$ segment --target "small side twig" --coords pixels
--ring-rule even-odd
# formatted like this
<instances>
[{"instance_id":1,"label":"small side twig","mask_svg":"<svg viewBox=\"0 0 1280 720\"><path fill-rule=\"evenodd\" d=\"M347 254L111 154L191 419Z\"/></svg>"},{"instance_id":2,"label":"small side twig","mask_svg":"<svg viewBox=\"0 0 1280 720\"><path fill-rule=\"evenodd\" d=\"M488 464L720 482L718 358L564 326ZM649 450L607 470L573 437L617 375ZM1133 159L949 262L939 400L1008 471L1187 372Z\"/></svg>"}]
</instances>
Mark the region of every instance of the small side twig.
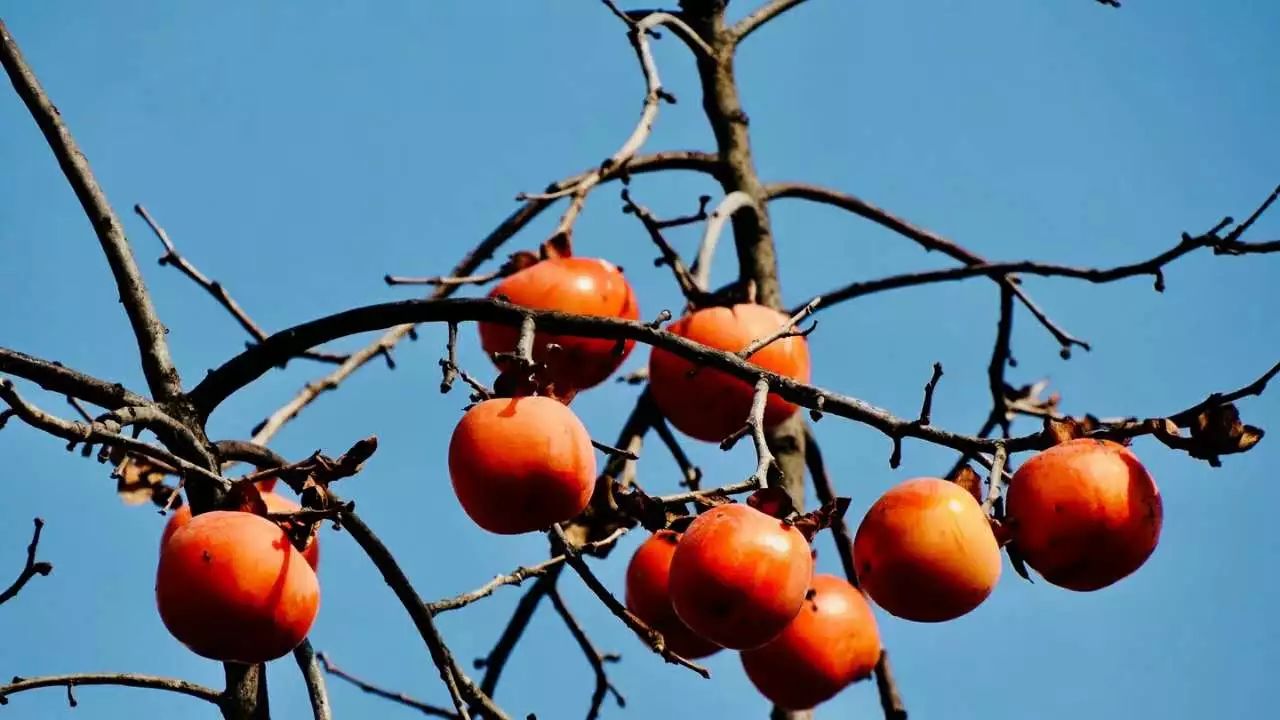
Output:
<instances>
[{"instance_id":1,"label":"small side twig","mask_svg":"<svg viewBox=\"0 0 1280 720\"><path fill-rule=\"evenodd\" d=\"M591 440L592 446L601 451L609 455L623 458L629 460L639 460L639 455L634 452L612 446L606 444L595 440Z\"/></svg>"},{"instance_id":2,"label":"small side twig","mask_svg":"<svg viewBox=\"0 0 1280 720\"><path fill-rule=\"evenodd\" d=\"M771 334L758 338L752 342L745 348L736 354L745 361L753 355L769 345L781 339L792 337L806 337L816 329L817 325L816 321L807 328L799 329L799 323L812 314L822 302L822 296L814 298L796 312L784 323Z\"/></svg>"},{"instance_id":3,"label":"small side twig","mask_svg":"<svg viewBox=\"0 0 1280 720\"><path fill-rule=\"evenodd\" d=\"M554 588L549 593L552 604L587 659L592 668L595 678L595 686L586 720L595 720L599 717L601 707L607 695L612 694L619 707L625 707L625 698L609 679L605 666L605 662L615 662L621 658L615 654L603 654L598 651L565 603L558 590Z\"/></svg>"},{"instance_id":4,"label":"small side twig","mask_svg":"<svg viewBox=\"0 0 1280 720\"><path fill-rule=\"evenodd\" d=\"M31 541L27 547L26 560L24 566L17 579L6 589L0 593L0 606L15 597L28 582L37 575L46 576L54 569L51 563L36 560L38 546L44 523L42 519L37 517L33 519L34 529Z\"/></svg>"},{"instance_id":5,"label":"small side twig","mask_svg":"<svg viewBox=\"0 0 1280 720\"><path fill-rule=\"evenodd\" d=\"M326 653L322 652L315 655L325 673L338 678L369 694L396 702L400 704L414 709L428 716L443 718L459 718L458 714L447 709L425 703L400 692L388 690L368 682L346 671L335 664Z\"/></svg>"},{"instance_id":6,"label":"small side twig","mask_svg":"<svg viewBox=\"0 0 1280 720\"><path fill-rule=\"evenodd\" d=\"M457 363L456 350L458 335L458 323L452 321L448 326L447 357L438 361L442 371L442 378L439 391L443 394L451 391L455 379L460 378L472 388L474 396L478 399L487 399L492 396L493 391L460 368Z\"/></svg>"},{"instance_id":7,"label":"small side twig","mask_svg":"<svg viewBox=\"0 0 1280 720\"><path fill-rule=\"evenodd\" d=\"M234 299L220 282L209 278L179 252L166 231L153 217L143 205L135 203L134 210L146 223L162 244L165 250L159 259L159 264L174 267L211 295L237 322L254 340L260 342L268 335L252 319L239 303ZM347 359L347 355L322 351L310 350L299 356L327 363L340 364Z\"/></svg>"},{"instance_id":8,"label":"small side twig","mask_svg":"<svg viewBox=\"0 0 1280 720\"><path fill-rule=\"evenodd\" d=\"M1002 496L1002 490L1005 484L1004 469L1007 459L1007 451L1003 442L999 442L993 455L990 468L988 494L981 506L984 513L990 513L998 499Z\"/></svg>"},{"instance_id":9,"label":"small side twig","mask_svg":"<svg viewBox=\"0 0 1280 720\"><path fill-rule=\"evenodd\" d=\"M763 488L769 486L769 473L771 469L778 470L776 459L769 447L764 425L764 412L769 391L769 381L762 377L755 383L753 398L748 419L744 426L721 442L721 449L729 450L740 438L750 434L754 443L758 459L757 469L746 483L758 488Z\"/></svg>"},{"instance_id":10,"label":"small side twig","mask_svg":"<svg viewBox=\"0 0 1280 720\"><path fill-rule=\"evenodd\" d=\"M918 421L919 425L929 425L931 421L931 414L935 390L943 374L943 368L940 362L934 362L932 374L924 389L924 395L921 410Z\"/></svg>"},{"instance_id":11,"label":"small side twig","mask_svg":"<svg viewBox=\"0 0 1280 720\"><path fill-rule=\"evenodd\" d=\"M628 190L624 188L621 194L624 204L624 212L636 216L645 228L652 242L659 248L660 256L655 264L670 267L682 294L691 302L696 304L705 294L672 246L666 240L661 231L666 228L701 221L707 217L705 209L710 196L701 196L698 214L666 221L657 220L649 209L634 202Z\"/></svg>"},{"instance_id":12,"label":"small side twig","mask_svg":"<svg viewBox=\"0 0 1280 720\"><path fill-rule=\"evenodd\" d=\"M719 239L729 219L740 210L749 209L758 216L761 212L754 198L742 191L735 191L726 195L711 214L704 229L704 233L692 271L698 287L704 292L709 290L711 267Z\"/></svg>"},{"instance_id":13,"label":"small side twig","mask_svg":"<svg viewBox=\"0 0 1280 720\"><path fill-rule=\"evenodd\" d=\"M710 673L706 668L683 657L670 650L666 645L662 635L628 610L604 585L596 576L580 555L580 551L567 537L559 524L554 524L552 528L553 534L563 548L567 563L571 566L588 587L605 605L613 614L621 620L667 662L680 665L690 669L705 678L710 678Z\"/></svg>"},{"instance_id":14,"label":"small side twig","mask_svg":"<svg viewBox=\"0 0 1280 720\"><path fill-rule=\"evenodd\" d=\"M425 277L397 276L389 274L384 275L384 281L388 286L409 285L446 286L481 285L486 284L502 276L504 271L500 269L492 272L465 276L433 276Z\"/></svg>"},{"instance_id":15,"label":"small side twig","mask_svg":"<svg viewBox=\"0 0 1280 720\"><path fill-rule=\"evenodd\" d=\"M82 673L77 674L54 675L31 678L14 677L9 684L0 685L0 705L8 704L10 696L30 690L53 687L92 686L113 685L167 691L194 697L219 706L223 700L223 692L182 680L132 673Z\"/></svg>"}]
</instances>

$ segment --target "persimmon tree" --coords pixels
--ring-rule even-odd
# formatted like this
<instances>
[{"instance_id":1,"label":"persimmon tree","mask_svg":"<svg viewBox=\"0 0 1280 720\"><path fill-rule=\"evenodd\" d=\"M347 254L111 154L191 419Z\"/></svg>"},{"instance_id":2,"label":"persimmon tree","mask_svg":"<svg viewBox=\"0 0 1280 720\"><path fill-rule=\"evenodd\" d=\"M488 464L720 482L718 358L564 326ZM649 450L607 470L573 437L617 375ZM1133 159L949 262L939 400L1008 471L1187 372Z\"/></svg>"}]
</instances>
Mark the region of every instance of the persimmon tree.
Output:
<instances>
[{"instance_id":1,"label":"persimmon tree","mask_svg":"<svg viewBox=\"0 0 1280 720\"><path fill-rule=\"evenodd\" d=\"M1222 456L1249 450L1264 432L1242 421L1235 402L1262 393L1280 362L1250 381L1210 385L1167 414L1107 419L1065 416L1040 387L1015 388L1006 378L1014 316L1025 314L1060 345L1063 357L1089 345L1063 328L1033 298L1023 277L1053 276L1100 284L1145 276L1163 291L1163 268L1189 254L1246 255L1280 251L1280 241L1251 242L1244 235L1280 194L1267 194L1239 223L1226 217L1150 258L1114 267L1077 267L1030 260L995 262L853 195L817 185L771 182L757 174L733 61L740 44L804 0L767 0L734 24L725 21L726 0L681 0L678 10L626 10L604 0L636 54L645 84L640 116L611 157L530 195L446 275L428 278L386 277L390 285L432 285L430 297L356 307L267 334L219 283L204 275L142 206L134 207L166 248L161 262L185 274L233 315L253 340L194 383L180 373L120 220L69 130L8 31L0 22L0 61L75 192L100 243L130 323L147 388L135 390L17 349L0 348L0 420L25 423L111 465L121 485L172 512L157 582L159 609L172 633L199 654L224 660L226 685L216 690L177 679L118 673L17 678L0 688L0 703L38 688L115 684L176 692L212 703L229 720L269 718L263 661L293 651L317 720L331 718L324 678L335 677L438 717L521 717L493 700L498 677L531 616L545 601L561 616L594 670L589 719L617 692L603 655L564 604L557 587L573 575L676 672L709 673L696 660L723 647L742 651L748 675L779 706L774 716L798 718L852 681L872 675L886 719L908 716L862 592L888 613L916 621L950 620L980 604L997 582L1001 546L1025 578L1028 564L1052 583L1079 590L1103 588L1139 568L1159 538L1159 492L1124 443L1141 435L1216 466ZM460 421L447 459L459 502L481 528L498 533L546 532L551 554L460 595L425 601L341 486L378 448L374 437L304 458L284 458L268 446L284 425L369 363L385 359L424 322L448 326L440 391L462 384L475 403ZM874 293L960 280L989 283L1000 302L987 372L991 412L975 434L937 427L930 416L942 366L925 379L922 406L904 416L810 382L805 338L824 309ZM434 708L350 674L300 640L314 615L316 532L333 525L358 543L413 621L453 705ZM784 197L834 206L955 261L952 267L848 283L790 309L783 304L770 206ZM893 489L874 506L854 541L843 502L826 471L813 423L831 414L883 434L888 465L897 468L908 438L955 451L955 467ZM686 305L642 318L622 272L606 262L574 256L573 230L588 200L618 183L625 210L642 228L685 299ZM696 61L703 107L716 147L703 151L647 151L651 130L674 95L662 82L652 44L679 41ZM248 439L208 437L205 422L227 399L294 358L334 366L264 420ZM453 655L435 620L526 580L533 580L477 679ZM637 388L635 405L610 443L591 437L571 410L574 396L607 379L636 345L652 348L648 372L624 378ZM703 172L724 191L685 217L659 218L626 188L631 177L675 170ZM714 487L704 482L681 446L687 442L752 443L759 463L747 478ZM668 496L645 493L637 477L639 444L652 432L681 467L686 488ZM609 589L591 568L627 532L653 533L630 567L625 597ZM54 569L38 550L43 524L38 518L24 564L0 604ZM536 217L562 205L552 236L526 243L490 270L483 269ZM474 322L498 372L459 366L460 327ZM808 542L831 537L847 577L814 576ZM711 261L725 235L731 236L738 276L723 287L710 286ZM663 233L686 224L704 228L696 257L680 257ZM240 595L219 601L229 581L210 579L204 567L229 552ZM349 355L330 352L326 343L373 330L383 334ZM82 417L68 420L44 409L48 395L69 397ZM260 574L276 552L293 564L279 578ZM1043 430L1014 435L1011 423L1020 416L1041 419ZM450 299L463 287L490 284L488 298ZM235 625L256 628L249 644L227 642ZM300 506L272 494L277 482L299 495ZM734 585L751 572L768 576L757 584ZM597 469L591 444L608 459ZM294 595L276 606L281 586ZM847 647L828 641L858 635Z\"/></svg>"}]
</instances>

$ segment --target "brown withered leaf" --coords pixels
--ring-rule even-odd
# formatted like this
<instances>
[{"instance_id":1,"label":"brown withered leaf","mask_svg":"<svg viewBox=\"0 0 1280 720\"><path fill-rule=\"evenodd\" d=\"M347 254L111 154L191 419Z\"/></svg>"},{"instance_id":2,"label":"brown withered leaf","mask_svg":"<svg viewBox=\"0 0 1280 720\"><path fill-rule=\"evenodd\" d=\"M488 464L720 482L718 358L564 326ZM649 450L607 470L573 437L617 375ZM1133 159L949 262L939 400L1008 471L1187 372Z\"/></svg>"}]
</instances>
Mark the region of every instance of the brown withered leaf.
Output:
<instances>
[{"instance_id":1,"label":"brown withered leaf","mask_svg":"<svg viewBox=\"0 0 1280 720\"><path fill-rule=\"evenodd\" d=\"M1217 465L1217 456L1244 452L1249 450L1263 438L1265 432L1262 428L1245 424L1241 421L1238 408L1232 403L1206 408L1193 421L1190 428L1191 437L1196 446L1192 450L1193 456L1209 460L1210 464Z\"/></svg>"},{"instance_id":2,"label":"brown withered leaf","mask_svg":"<svg viewBox=\"0 0 1280 720\"><path fill-rule=\"evenodd\" d=\"M967 462L949 479L966 490L980 503L982 502L982 480L976 471L975 472Z\"/></svg>"},{"instance_id":3,"label":"brown withered leaf","mask_svg":"<svg viewBox=\"0 0 1280 720\"><path fill-rule=\"evenodd\" d=\"M637 521L644 527L652 532L665 528L668 524L667 512L665 506L639 488L634 486L624 491L619 488L614 488L613 500L621 512Z\"/></svg>"},{"instance_id":4,"label":"brown withered leaf","mask_svg":"<svg viewBox=\"0 0 1280 720\"><path fill-rule=\"evenodd\" d=\"M780 487L772 486L757 490L747 497L745 504L767 515L780 519L784 519L797 512L790 495Z\"/></svg>"},{"instance_id":5,"label":"brown withered leaf","mask_svg":"<svg viewBox=\"0 0 1280 720\"><path fill-rule=\"evenodd\" d=\"M1089 420L1082 421L1075 418L1068 417L1059 419L1058 418L1046 417L1044 421L1043 435L1049 440L1051 445L1058 445L1085 436L1088 431Z\"/></svg>"},{"instance_id":6,"label":"brown withered leaf","mask_svg":"<svg viewBox=\"0 0 1280 720\"><path fill-rule=\"evenodd\" d=\"M532 266L540 261L540 256L536 253L522 250L511 254L501 268L500 273L503 277L514 273Z\"/></svg>"},{"instance_id":7,"label":"brown withered leaf","mask_svg":"<svg viewBox=\"0 0 1280 720\"><path fill-rule=\"evenodd\" d=\"M225 508L236 511L250 513L265 517L269 511L256 484L248 482L233 483L226 499Z\"/></svg>"},{"instance_id":8,"label":"brown withered leaf","mask_svg":"<svg viewBox=\"0 0 1280 720\"><path fill-rule=\"evenodd\" d=\"M171 491L163 482L168 473L148 458L124 456L120 457L112 474L117 480L117 494L124 504L132 506L156 501L157 495L163 495L166 502Z\"/></svg>"},{"instance_id":9,"label":"brown withered leaf","mask_svg":"<svg viewBox=\"0 0 1280 720\"><path fill-rule=\"evenodd\" d=\"M795 518L792 523L808 541L812 542L817 533L822 530L831 527L834 522L843 517L847 511L851 501L846 497L836 497L818 509Z\"/></svg>"},{"instance_id":10,"label":"brown withered leaf","mask_svg":"<svg viewBox=\"0 0 1280 720\"><path fill-rule=\"evenodd\" d=\"M539 246L539 253L543 259L564 258L571 257L573 253L571 235L568 231L555 234Z\"/></svg>"}]
</instances>

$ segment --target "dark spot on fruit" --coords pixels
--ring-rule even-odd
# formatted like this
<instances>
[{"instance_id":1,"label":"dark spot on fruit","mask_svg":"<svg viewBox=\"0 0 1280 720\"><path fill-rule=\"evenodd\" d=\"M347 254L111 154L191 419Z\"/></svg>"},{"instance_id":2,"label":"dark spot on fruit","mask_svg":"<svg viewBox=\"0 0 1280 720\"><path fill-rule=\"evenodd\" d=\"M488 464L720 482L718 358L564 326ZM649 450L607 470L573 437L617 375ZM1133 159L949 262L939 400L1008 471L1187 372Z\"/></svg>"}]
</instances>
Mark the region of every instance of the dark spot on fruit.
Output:
<instances>
[{"instance_id":1,"label":"dark spot on fruit","mask_svg":"<svg viewBox=\"0 0 1280 720\"><path fill-rule=\"evenodd\" d=\"M212 555L205 549L202 553L202 560L206 563L212 563Z\"/></svg>"}]
</instances>

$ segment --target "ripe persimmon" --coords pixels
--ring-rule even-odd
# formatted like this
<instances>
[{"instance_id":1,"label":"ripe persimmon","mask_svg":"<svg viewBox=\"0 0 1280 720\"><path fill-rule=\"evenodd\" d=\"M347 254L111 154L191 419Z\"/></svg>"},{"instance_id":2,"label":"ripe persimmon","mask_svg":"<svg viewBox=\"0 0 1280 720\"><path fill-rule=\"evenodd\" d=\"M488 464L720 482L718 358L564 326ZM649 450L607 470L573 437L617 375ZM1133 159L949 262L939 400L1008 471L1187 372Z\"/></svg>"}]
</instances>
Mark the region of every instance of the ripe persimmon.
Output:
<instances>
[{"instance_id":1,"label":"ripe persimmon","mask_svg":"<svg viewBox=\"0 0 1280 720\"><path fill-rule=\"evenodd\" d=\"M694 363L655 346L651 354L649 366L651 392L658 407L676 428L693 438L717 443L743 426L749 414L754 392L752 384L718 370L702 367L692 374ZM790 319L776 310L758 304L740 304L733 307L711 307L695 311L670 326L669 331L693 341L725 351L739 352L756 340L775 332ZM806 338L794 336L774 341L752 355L748 360L757 366L801 382L809 382L810 361ZM790 417L798 407L772 392L768 397L764 413L764 425L773 427Z\"/></svg>"},{"instance_id":2,"label":"ripe persimmon","mask_svg":"<svg viewBox=\"0 0 1280 720\"><path fill-rule=\"evenodd\" d=\"M455 428L449 447L448 462L453 488L465 512L478 526L497 534L515 534L546 529L552 524L570 519L585 509L594 490L596 467L594 452L587 430L572 410L554 399L538 396L487 399L468 410Z\"/></svg>"},{"instance_id":3,"label":"ripe persimmon","mask_svg":"<svg viewBox=\"0 0 1280 720\"><path fill-rule=\"evenodd\" d=\"M660 530L642 543L630 561L626 574L625 604L628 609L648 625L662 634L667 647L677 654L689 659L694 659L708 656L720 650L719 646L698 636L679 619L672 606L669 584L670 566L680 535L672 530Z\"/></svg>"},{"instance_id":4,"label":"ripe persimmon","mask_svg":"<svg viewBox=\"0 0 1280 720\"><path fill-rule=\"evenodd\" d=\"M822 574L814 576L812 586L798 614L780 635L762 647L741 652L741 660L749 679L760 692L777 706L790 710L809 709L833 697L847 685L870 676L882 653L877 625L869 605L861 592L842 578Z\"/></svg>"},{"instance_id":5,"label":"ripe persimmon","mask_svg":"<svg viewBox=\"0 0 1280 720\"><path fill-rule=\"evenodd\" d=\"M796 528L747 505L727 504L712 508L695 519L681 536L671 562L669 587L675 614L695 633L723 647L740 650L758 647L775 638L798 613L813 576L813 560L809 543Z\"/></svg>"},{"instance_id":6,"label":"ripe persimmon","mask_svg":"<svg viewBox=\"0 0 1280 720\"><path fill-rule=\"evenodd\" d=\"M1006 513L1012 544L1026 562L1050 583L1075 591L1091 591L1106 587L1130 575L1146 562L1158 543L1162 525L1162 500L1154 480L1129 449L1112 441L1081 438L1058 445L1034 456L1015 472L1007 494Z\"/></svg>"},{"instance_id":7,"label":"ripe persimmon","mask_svg":"<svg viewBox=\"0 0 1280 720\"><path fill-rule=\"evenodd\" d=\"M958 484L936 478L917 478L901 483L881 496L869 509L856 534L854 544L855 569L862 588L881 608L900 618L923 622L939 622L953 619L972 611L988 597L1001 573L1001 554L989 521L974 497Z\"/></svg>"},{"instance_id":8,"label":"ripe persimmon","mask_svg":"<svg viewBox=\"0 0 1280 720\"><path fill-rule=\"evenodd\" d=\"M210 659L248 663L266 662L289 653L306 637L317 615L320 597L317 576L280 527L262 517L247 512L211 511L196 516L173 532L161 548L156 580L156 599L160 617L171 634L197 654Z\"/></svg>"},{"instance_id":9,"label":"ripe persimmon","mask_svg":"<svg viewBox=\"0 0 1280 720\"><path fill-rule=\"evenodd\" d=\"M639 319L639 310L632 288L618 267L602 259L574 257L555 257L540 261L509 276L491 291L490 297L505 296L511 303L529 308L634 320ZM599 384L617 369L634 347L633 339L622 342L610 339L567 336L537 331L534 338L533 359L546 367L544 378L563 388L585 389ZM478 323L482 348L490 355L514 351L519 334L518 327L494 323ZM505 369L505 363L499 362L499 369Z\"/></svg>"},{"instance_id":10,"label":"ripe persimmon","mask_svg":"<svg viewBox=\"0 0 1280 720\"><path fill-rule=\"evenodd\" d=\"M296 512L302 509L300 505L276 493L262 491L260 495L269 513L285 513ZM161 542L162 547L176 530L189 522L192 516L191 508L185 505L173 511L162 533ZM310 539L302 553L308 564L314 569L318 569L319 553L319 542L318 535L314 535Z\"/></svg>"}]
</instances>

